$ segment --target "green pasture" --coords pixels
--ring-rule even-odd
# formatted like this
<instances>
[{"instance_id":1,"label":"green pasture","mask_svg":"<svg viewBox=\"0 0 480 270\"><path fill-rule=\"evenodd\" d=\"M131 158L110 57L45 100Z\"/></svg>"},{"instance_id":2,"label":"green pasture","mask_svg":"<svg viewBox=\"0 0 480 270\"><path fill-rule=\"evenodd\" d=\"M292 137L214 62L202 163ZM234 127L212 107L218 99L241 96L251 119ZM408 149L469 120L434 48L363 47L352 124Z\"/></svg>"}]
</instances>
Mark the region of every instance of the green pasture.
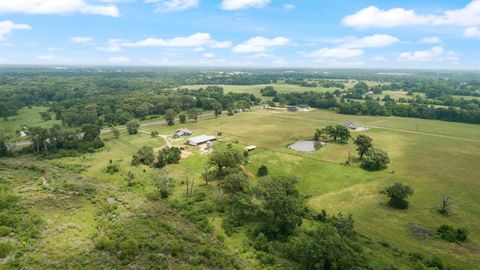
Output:
<instances>
[{"instance_id":1,"label":"green pasture","mask_svg":"<svg viewBox=\"0 0 480 270\"><path fill-rule=\"evenodd\" d=\"M20 130L24 127L31 127L36 126L48 128L56 124L61 124L61 121L54 119L54 115L52 112L52 120L47 121L43 121L39 113L47 111L49 109L46 107L33 107L29 108L25 107L19 111L17 115L8 118L6 122L4 118L0 118L0 134L13 137L19 137L16 133L17 130Z\"/></svg>"},{"instance_id":2,"label":"green pasture","mask_svg":"<svg viewBox=\"0 0 480 270\"><path fill-rule=\"evenodd\" d=\"M130 166L132 156L143 144L158 149L167 144L161 137L152 138L149 134L154 129L162 135L171 136L176 129L183 127L193 130L195 135L223 133L213 147L228 143L241 147L254 144L258 149L250 153L249 161L245 167L252 180L252 184L259 180L254 177L259 166L265 163L272 175L293 175L299 178L298 188L304 197L308 206L315 211L325 209L330 213L340 212L353 214L358 232L376 243L388 243L389 249L400 251L401 256L391 257L378 251L374 256L386 256L387 260L392 261L401 269L409 269L406 263L409 252L418 252L430 256L440 256L447 262L462 269L475 269L480 263L480 206L479 185L480 173L477 169L480 149L480 128L475 125L409 118L342 115L322 110L315 110L308 112L290 113L280 110L255 110L230 117L223 115L218 118L211 116L200 118L198 123L190 122L169 127L164 125L144 127L138 135L129 135L123 130L119 139L114 139L111 134L102 135L106 146L97 152L48 161L54 165L80 173L92 180L131 209L141 208L154 191L152 178L166 171L177 180L176 187L169 200L172 204L185 199L185 185L180 182L187 176L195 181L194 192L204 192L214 197L220 195L215 182L206 186L201 177L208 155L191 146L185 148L191 155L176 165L170 165L161 170L143 166ZM315 129L352 120L370 130L365 133L373 138L375 147L385 149L390 155L392 163L386 170L379 172L369 172L359 168L358 163L348 166L344 164L350 153L356 161L355 147L352 142L343 145L332 143L314 153L300 153L287 149L288 145L298 140L311 139ZM78 223L80 243L93 234L95 224L92 217L93 206L86 201L68 217L61 214L52 221L53 226L60 227L59 223ZM411 207L403 212L386 207L386 198L378 192L395 181L409 184L416 192L410 199ZM470 232L468 241L463 244L449 243L435 237L434 232L441 224L450 224L456 227L465 227ZM50 252L61 254L60 250L71 245L69 241L63 242L59 240L69 232L69 227L63 231L55 231L44 240L41 247ZM225 240L225 245L232 250L246 250L239 255L245 261L255 263L251 253L243 248L244 235L239 234ZM453 200L452 215L446 218L437 213L442 195L449 195ZM220 226L221 217L213 214L210 218L215 234L225 237ZM434 233L426 239L418 239L412 232L412 227L420 227ZM119 165L120 172L110 175L104 171L110 162ZM32 211L46 216L45 207L39 203ZM126 184L129 171L135 175L133 187ZM171 143L178 146L184 144L185 137L175 140L170 137ZM70 241L78 241L74 233Z\"/></svg>"}]
</instances>

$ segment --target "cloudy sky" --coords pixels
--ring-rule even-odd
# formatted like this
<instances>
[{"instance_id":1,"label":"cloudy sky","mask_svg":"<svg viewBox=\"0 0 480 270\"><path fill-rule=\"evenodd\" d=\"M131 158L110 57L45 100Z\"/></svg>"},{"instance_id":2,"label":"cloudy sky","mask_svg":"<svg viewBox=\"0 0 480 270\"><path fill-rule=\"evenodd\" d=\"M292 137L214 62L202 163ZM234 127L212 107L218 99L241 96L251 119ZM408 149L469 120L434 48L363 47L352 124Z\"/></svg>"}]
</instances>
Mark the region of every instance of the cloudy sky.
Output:
<instances>
[{"instance_id":1,"label":"cloudy sky","mask_svg":"<svg viewBox=\"0 0 480 270\"><path fill-rule=\"evenodd\" d=\"M480 0L424 0L420 1L338 0L0 0L0 64L97 65L176 66L292 67L421 68L480 69Z\"/></svg>"}]
</instances>

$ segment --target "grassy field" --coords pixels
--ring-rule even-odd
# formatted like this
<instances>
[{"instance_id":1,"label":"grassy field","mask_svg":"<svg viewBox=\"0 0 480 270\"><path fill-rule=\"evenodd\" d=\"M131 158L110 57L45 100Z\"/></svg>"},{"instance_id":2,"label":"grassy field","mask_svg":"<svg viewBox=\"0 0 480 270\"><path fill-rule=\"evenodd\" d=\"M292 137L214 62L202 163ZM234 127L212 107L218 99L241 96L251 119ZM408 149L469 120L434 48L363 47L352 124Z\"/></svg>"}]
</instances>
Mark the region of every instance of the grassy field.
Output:
<instances>
[{"instance_id":1,"label":"grassy field","mask_svg":"<svg viewBox=\"0 0 480 270\"><path fill-rule=\"evenodd\" d=\"M240 114L231 119L226 117L185 125L199 134L213 134L217 131L224 132L226 141L236 140L243 145L255 144L260 148L251 156L248 170L253 174L260 164L266 164L274 174L288 174L297 175L300 179L299 188L308 201L308 205L317 210L326 209L332 212L340 211L354 214L359 231L377 241L384 241L397 248L407 251L419 251L425 254L441 256L449 262L467 269L472 269L480 263L479 252L480 231L477 225L480 221L480 215L478 189L480 174L475 168L478 161L480 146L480 129L474 125L425 120L419 120L413 119L389 117L347 116L324 111L314 111L306 113L289 114L282 112L263 111ZM385 171L373 173L361 169L342 165L347 158L349 151L355 152L353 144L343 145L332 144L318 152L310 154L302 154L285 149L287 145L297 140L310 138L314 129L335 122L341 123L348 120L352 120L370 128L367 134L373 138L376 146L387 150L392 160L392 165ZM418 240L411 232L412 226L420 226L432 231L442 224L451 224L461 227L467 227L472 240L463 245L448 243L432 237L427 240ZM415 190L415 195L411 199L411 208L406 211L394 211L385 206L386 199L378 193L384 187L395 182L402 182L411 185ZM452 217L443 217L436 212L440 205L441 195L451 196L455 202ZM161 129L159 133L171 133L173 129Z\"/></svg>"},{"instance_id":2,"label":"grassy field","mask_svg":"<svg viewBox=\"0 0 480 270\"><path fill-rule=\"evenodd\" d=\"M47 111L48 107L33 107L31 108L25 107L19 111L17 115L8 118L6 122L4 118L0 119L0 133L9 136L17 136L16 130L20 130L24 127L35 126L45 127L47 128L52 126L55 124L61 124L61 121L53 119L54 115L52 113L52 119L54 120L46 121L42 120L39 113Z\"/></svg>"},{"instance_id":3,"label":"grassy field","mask_svg":"<svg viewBox=\"0 0 480 270\"><path fill-rule=\"evenodd\" d=\"M267 165L272 175L296 175L300 181L298 186L308 205L317 211L324 209L331 213L340 211L354 215L356 228L360 233L376 242L388 243L389 250L397 250L404 254L415 251L430 256L440 256L447 262L464 269L476 269L480 263L480 206L479 185L480 173L477 169L480 150L480 129L474 125L408 118L341 115L326 111L314 110L310 112L290 113L283 111L256 110L231 117L204 117L197 123L191 122L171 127L165 126L152 126L142 129L148 133L155 130L164 135L171 135L177 128L184 127L194 130L195 135L223 133L216 146L229 142L241 146L254 144L258 147L250 156L246 169L251 175L255 174L258 167L263 164ZM79 172L101 186L108 187L108 194L112 194L132 210L143 206L145 199L153 190L152 178L161 172L157 169L141 166L135 167L130 165L131 157L142 145L149 145L156 149L166 145L162 138L151 138L148 134L128 135L123 131L119 139L112 139L110 134L104 136L106 146L98 152L71 158L66 158L48 161L53 165ZM380 172L367 172L356 165L348 166L343 165L351 151L355 155L354 144L331 144L314 153L301 153L286 149L288 145L300 139L310 139L315 129L334 123L340 123L351 120L371 129L366 133L373 138L375 146L386 150L390 155L392 162L388 169ZM202 154L195 147L186 147L192 154L177 165L170 165L165 168L175 179L182 179L186 174L195 179L195 191L216 194L215 183L206 187L201 179L202 170L208 159L208 154ZM445 242L432 235L426 239L419 240L411 231L414 226L421 227L433 232L442 224L450 224L456 227L466 227L470 233L468 242L461 244ZM395 182L402 182L412 186L416 193L410 198L411 207L406 211L392 210L386 206L386 198L378 191ZM85 202L84 207L71 215L59 214L54 222L77 224L86 235L91 235L94 226L91 205ZM244 236L237 234L223 241L229 250L239 255L246 269L258 267L252 253L243 247ZM453 198L452 215L446 218L437 213L442 195L447 195ZM59 241L64 232L43 243L44 250L61 249L66 245ZM185 186L177 182L174 194L170 197L169 202L183 201L185 197ZM409 269L406 255L392 257L385 255L388 260L393 262L400 269ZM211 214L210 221L218 237L225 237L220 225L221 217ZM110 161L120 166L120 172L113 175L104 172ZM134 172L136 185L127 187L126 174ZM79 245L91 245L89 241L74 237L69 240ZM43 205L37 205L35 212L46 215ZM173 141L173 145L182 145L185 138ZM383 256L380 250L375 256Z\"/></svg>"},{"instance_id":4,"label":"grassy field","mask_svg":"<svg viewBox=\"0 0 480 270\"><path fill-rule=\"evenodd\" d=\"M260 90L268 86L274 86L275 90L281 93L298 92L305 92L309 91L324 92L329 91L333 92L336 88L314 87L303 87L298 85L286 84L263 84L259 85L215 85L223 88L226 93L230 92L235 93L246 93L253 94L258 97L261 97ZM197 89L204 88L209 85L185 85L180 88Z\"/></svg>"}]
</instances>

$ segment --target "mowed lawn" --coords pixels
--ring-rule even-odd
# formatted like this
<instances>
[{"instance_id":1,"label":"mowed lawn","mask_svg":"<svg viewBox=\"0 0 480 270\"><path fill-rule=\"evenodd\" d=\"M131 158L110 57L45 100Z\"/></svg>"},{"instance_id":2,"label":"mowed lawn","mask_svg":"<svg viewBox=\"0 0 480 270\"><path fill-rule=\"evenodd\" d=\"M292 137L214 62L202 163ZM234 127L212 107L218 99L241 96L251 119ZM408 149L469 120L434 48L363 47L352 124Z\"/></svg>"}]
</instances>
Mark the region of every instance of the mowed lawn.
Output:
<instances>
[{"instance_id":1,"label":"mowed lawn","mask_svg":"<svg viewBox=\"0 0 480 270\"><path fill-rule=\"evenodd\" d=\"M39 113L47 111L49 109L46 107L33 107L31 108L25 107L19 111L17 115L8 118L8 121L2 118L0 120L0 134L6 135L14 137L18 137L17 139L21 139L17 135L15 132L22 129L22 127L31 127L35 126L48 128L53 126L55 124L61 124L61 121L54 119L54 113L51 114L52 120L47 121L43 121Z\"/></svg>"},{"instance_id":2,"label":"mowed lawn","mask_svg":"<svg viewBox=\"0 0 480 270\"><path fill-rule=\"evenodd\" d=\"M258 167L263 164L267 165L272 175L293 175L299 178L298 186L308 205L315 210L325 209L332 214L337 212L350 213L354 216L356 228L362 234L378 242L384 242L405 253L418 251L426 255L438 255L446 261L463 269L474 269L479 265L480 221L480 172L477 168L480 155L480 127L473 125L438 121L391 117L351 116L316 110L310 112L290 113L283 111L255 110L230 117L223 115L217 119L210 117L201 118L198 123L190 122L173 126L152 126L143 128L144 132L158 131L161 135L171 135L177 128L184 127L193 130L195 135L224 133L216 144L231 143L241 146L254 144L258 149L251 153L246 168L251 175L255 174ZM132 154L143 145L149 145L156 149L166 144L161 138L151 138L148 134L128 135L123 131L119 140L111 139L111 135L105 135L106 145L102 151L73 158L66 158L52 162L67 166L83 165L85 169L83 173L91 178L118 186L122 190L127 188L126 174L133 171L137 183L132 190L145 195L153 189L152 177L161 171L144 166L134 167L130 165ZM371 129L366 133L374 139L375 146L387 150L393 163L386 170L379 172L367 172L356 165L350 166L343 165L350 153L356 158L355 147L351 141L348 145L330 144L315 153L301 153L286 149L288 145L298 140L311 139L315 129L330 124L340 123L352 120ZM179 180L187 173L196 180L196 190L207 190L201 178L202 170L208 159L208 154L200 154L195 147L186 147L193 154L176 165L169 165L165 170ZM433 235L426 240L417 239L411 231L413 226L425 228L433 233L442 223L468 228L470 240L463 244L449 243L438 239ZM414 188L415 194L410 198L411 208L405 211L392 210L386 206L386 198L378 191L395 182L407 183ZM448 195L453 199L452 216L444 217L437 213L442 195ZM119 165L121 174L108 175L105 170L110 161ZM174 198L183 195L184 187L178 183ZM185 138L172 142L176 145L183 145Z\"/></svg>"},{"instance_id":3,"label":"mowed lawn","mask_svg":"<svg viewBox=\"0 0 480 270\"><path fill-rule=\"evenodd\" d=\"M476 169L479 163L480 154L480 128L476 125L406 118L357 116L341 115L326 111L315 111L300 113L289 113L277 111L255 111L237 114L233 117L223 116L219 118L181 125L193 129L196 135L205 134L215 135L218 130L225 134L221 140L246 145L254 144L259 148L251 154L247 168L253 175L261 164L267 165L273 174L294 175L300 179L299 188L307 200L308 205L316 210L326 209L330 214L340 211L353 214L357 229L363 234L379 242L387 242L390 246L406 252L418 251L425 254L441 256L450 263L469 269L474 269L480 262L479 254L480 250L480 192L480 171ZM374 139L375 147L385 149L390 155L393 164L387 169L380 172L368 172L356 166L343 166L350 152L356 157L355 147L352 142L345 145L331 144L315 153L305 154L289 150L287 146L297 140L311 138L315 129L331 123L341 123L350 120L371 128L366 133ZM426 240L417 239L411 231L413 226L425 228L433 233L442 223L468 228L470 240L464 244L449 243L438 239L433 235ZM386 206L386 198L378 191L395 182L402 182L412 186L416 193L410 198L411 208L405 211L392 210ZM450 196L453 200L452 216L444 217L437 213L442 195ZM177 127L149 128L171 133Z\"/></svg>"}]
</instances>

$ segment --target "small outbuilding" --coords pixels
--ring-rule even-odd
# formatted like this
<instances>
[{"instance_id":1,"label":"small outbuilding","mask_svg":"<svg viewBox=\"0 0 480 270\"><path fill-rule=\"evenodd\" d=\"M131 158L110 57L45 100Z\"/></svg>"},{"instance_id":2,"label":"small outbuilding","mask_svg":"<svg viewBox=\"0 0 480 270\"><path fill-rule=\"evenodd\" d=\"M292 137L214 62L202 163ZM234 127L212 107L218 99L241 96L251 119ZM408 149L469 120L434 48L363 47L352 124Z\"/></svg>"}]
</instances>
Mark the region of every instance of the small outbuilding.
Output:
<instances>
[{"instance_id":1,"label":"small outbuilding","mask_svg":"<svg viewBox=\"0 0 480 270\"><path fill-rule=\"evenodd\" d=\"M252 151L256 149L256 146L255 145L252 145L244 147L244 151L248 152Z\"/></svg>"},{"instance_id":2,"label":"small outbuilding","mask_svg":"<svg viewBox=\"0 0 480 270\"><path fill-rule=\"evenodd\" d=\"M299 108L295 106L288 106L287 109L288 112L298 112Z\"/></svg>"},{"instance_id":3,"label":"small outbuilding","mask_svg":"<svg viewBox=\"0 0 480 270\"><path fill-rule=\"evenodd\" d=\"M217 140L218 139L214 136L204 135L200 135L202 136L193 137L186 140L186 143L193 146L196 146Z\"/></svg>"},{"instance_id":4,"label":"small outbuilding","mask_svg":"<svg viewBox=\"0 0 480 270\"><path fill-rule=\"evenodd\" d=\"M184 129L180 129L175 132L173 136L174 138L178 138L182 136L191 136L193 133L194 132L187 129L183 128Z\"/></svg>"},{"instance_id":5,"label":"small outbuilding","mask_svg":"<svg viewBox=\"0 0 480 270\"><path fill-rule=\"evenodd\" d=\"M308 105L302 104L304 105L300 105L297 107L299 111L306 112L310 111L311 107Z\"/></svg>"},{"instance_id":6,"label":"small outbuilding","mask_svg":"<svg viewBox=\"0 0 480 270\"><path fill-rule=\"evenodd\" d=\"M353 122L347 122L343 124L343 126L351 130L357 130L359 126L355 123Z\"/></svg>"}]
</instances>

